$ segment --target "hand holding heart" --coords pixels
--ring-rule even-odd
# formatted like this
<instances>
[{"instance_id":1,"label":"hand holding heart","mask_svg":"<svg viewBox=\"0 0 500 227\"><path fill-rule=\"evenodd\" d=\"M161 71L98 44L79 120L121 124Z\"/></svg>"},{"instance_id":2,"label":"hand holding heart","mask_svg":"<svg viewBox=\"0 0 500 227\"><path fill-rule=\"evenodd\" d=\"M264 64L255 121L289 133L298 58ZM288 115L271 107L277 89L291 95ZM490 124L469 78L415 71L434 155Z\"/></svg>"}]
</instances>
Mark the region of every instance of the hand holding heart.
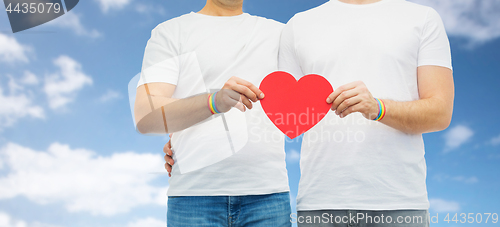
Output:
<instances>
[{"instance_id":1,"label":"hand holding heart","mask_svg":"<svg viewBox=\"0 0 500 227\"><path fill-rule=\"evenodd\" d=\"M216 106L219 111L223 113L228 112L233 106L243 112L247 109L252 109L253 105L252 102L256 102L264 97L263 92L254 85L247 81L237 77L231 77L224 85L222 89L217 93L216 100Z\"/></svg>"},{"instance_id":2,"label":"hand holding heart","mask_svg":"<svg viewBox=\"0 0 500 227\"><path fill-rule=\"evenodd\" d=\"M378 115L379 111L378 104L366 86L362 81L356 81L339 87L329 95L326 101L328 104L332 104L330 109L333 111L342 118L343 118L354 112L360 112L366 118L370 120L374 119ZM247 109L252 109L253 105L252 103L264 98L264 94L261 90L251 83L240 78L236 77L232 77L227 81L222 89L217 96L217 100L220 100L220 107L222 112L227 112L231 107L235 107L243 111Z\"/></svg>"},{"instance_id":3,"label":"hand holding heart","mask_svg":"<svg viewBox=\"0 0 500 227\"><path fill-rule=\"evenodd\" d=\"M331 111L333 111L342 118L343 118L354 112L360 112L366 119L371 120L375 119L379 112L379 107L377 102L372 95L366 86L362 81L356 81L339 87L334 92L329 95L326 101L328 103L332 103Z\"/></svg>"},{"instance_id":4,"label":"hand holding heart","mask_svg":"<svg viewBox=\"0 0 500 227\"><path fill-rule=\"evenodd\" d=\"M266 98L261 100L262 107L273 124L291 139L295 138L313 127L322 120L330 109L334 111L342 118L352 113L357 112L362 113L365 118L372 120L378 115L379 111L378 103L375 100L364 83L360 81L347 84L339 87L335 92L330 83L324 77L317 75L307 75L303 77L298 81L288 73L279 71L270 74L261 82L260 89L266 94Z\"/></svg>"},{"instance_id":5,"label":"hand holding heart","mask_svg":"<svg viewBox=\"0 0 500 227\"><path fill-rule=\"evenodd\" d=\"M325 102L325 97L332 93L333 89L330 83L324 77L317 75L307 75L301 78L297 81L292 75L286 72L279 71L270 74L264 78L260 85L260 89L266 94L265 98L261 100L261 104L266 114L273 124L286 135L290 138L293 139L312 128L324 118L331 107L331 104Z\"/></svg>"}]
</instances>

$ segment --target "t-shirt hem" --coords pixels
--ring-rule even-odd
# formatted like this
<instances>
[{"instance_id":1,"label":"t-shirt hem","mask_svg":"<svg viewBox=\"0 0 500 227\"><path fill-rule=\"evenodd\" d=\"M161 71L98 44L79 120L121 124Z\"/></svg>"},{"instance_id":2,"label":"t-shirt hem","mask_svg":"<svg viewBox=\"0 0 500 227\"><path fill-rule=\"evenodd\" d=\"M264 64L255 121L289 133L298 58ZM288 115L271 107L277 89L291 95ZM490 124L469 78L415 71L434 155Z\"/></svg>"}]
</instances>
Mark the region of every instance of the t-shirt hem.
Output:
<instances>
[{"instance_id":1,"label":"t-shirt hem","mask_svg":"<svg viewBox=\"0 0 500 227\"><path fill-rule=\"evenodd\" d=\"M221 190L188 190L190 191L184 190L173 190L169 189L166 196L234 196L257 195L261 195L279 193L286 192L290 191L289 187L281 187L279 188L271 189L267 188L261 189L255 189L233 190L229 190L225 191Z\"/></svg>"},{"instance_id":2,"label":"t-shirt hem","mask_svg":"<svg viewBox=\"0 0 500 227\"><path fill-rule=\"evenodd\" d=\"M427 60L429 61L423 61L419 62L418 67L423 66L439 66L451 69L452 71L453 69L452 64L451 66L449 62L439 61L433 61Z\"/></svg>"},{"instance_id":3,"label":"t-shirt hem","mask_svg":"<svg viewBox=\"0 0 500 227\"><path fill-rule=\"evenodd\" d=\"M297 205L297 211L306 211L329 210L428 210L430 206L428 203L424 203L420 204L401 204L379 205L353 204L348 204L336 205L332 206L331 204L303 205Z\"/></svg>"},{"instance_id":4,"label":"t-shirt hem","mask_svg":"<svg viewBox=\"0 0 500 227\"><path fill-rule=\"evenodd\" d=\"M141 85L155 83L166 83L174 85L177 85L177 78L169 78L165 76L162 77L164 78L160 78L159 76L155 76L153 77L149 77L147 81L143 81L140 79L138 83L137 88L141 86Z\"/></svg>"}]
</instances>

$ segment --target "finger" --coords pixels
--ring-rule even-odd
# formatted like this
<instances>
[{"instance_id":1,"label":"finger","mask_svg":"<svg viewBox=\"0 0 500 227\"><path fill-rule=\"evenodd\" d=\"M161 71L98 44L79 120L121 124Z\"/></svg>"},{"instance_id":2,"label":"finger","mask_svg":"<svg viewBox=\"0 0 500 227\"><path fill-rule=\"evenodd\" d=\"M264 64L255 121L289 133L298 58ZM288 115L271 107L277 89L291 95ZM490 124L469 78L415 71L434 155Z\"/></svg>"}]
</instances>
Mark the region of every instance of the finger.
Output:
<instances>
[{"instance_id":1,"label":"finger","mask_svg":"<svg viewBox=\"0 0 500 227\"><path fill-rule=\"evenodd\" d=\"M360 105L361 105L359 102L358 104L351 106L346 109L341 113L340 112L340 117L343 118L347 116L352 113L357 112L361 111L360 110Z\"/></svg>"},{"instance_id":2,"label":"finger","mask_svg":"<svg viewBox=\"0 0 500 227\"><path fill-rule=\"evenodd\" d=\"M244 104L248 109L252 109L253 107L253 105L251 101L245 96L241 95L239 101L240 102Z\"/></svg>"},{"instance_id":3,"label":"finger","mask_svg":"<svg viewBox=\"0 0 500 227\"><path fill-rule=\"evenodd\" d=\"M168 152L171 148L170 147L170 143L168 142L164 145L163 152L166 154L168 154Z\"/></svg>"},{"instance_id":4,"label":"finger","mask_svg":"<svg viewBox=\"0 0 500 227\"><path fill-rule=\"evenodd\" d=\"M228 91L225 93L229 95L225 96L224 97L224 102L228 104L230 107L234 107L238 109L242 112L244 112L246 111L246 107L245 106L242 102L243 102L242 97L246 97L235 91L225 89Z\"/></svg>"},{"instance_id":5,"label":"finger","mask_svg":"<svg viewBox=\"0 0 500 227\"><path fill-rule=\"evenodd\" d=\"M238 84L234 86L233 85L232 89L237 92L241 94L246 96L246 97L254 102L258 101L257 95L251 90L248 87Z\"/></svg>"},{"instance_id":6,"label":"finger","mask_svg":"<svg viewBox=\"0 0 500 227\"><path fill-rule=\"evenodd\" d=\"M164 167L167 171L170 175L171 169L172 167L166 163L165 163Z\"/></svg>"},{"instance_id":7,"label":"finger","mask_svg":"<svg viewBox=\"0 0 500 227\"><path fill-rule=\"evenodd\" d=\"M172 156L173 154L171 146L171 141L170 141L166 143L163 149L163 152L168 155Z\"/></svg>"},{"instance_id":8,"label":"finger","mask_svg":"<svg viewBox=\"0 0 500 227\"><path fill-rule=\"evenodd\" d=\"M348 90L343 92L339 94L335 100L333 102L332 106L332 110L337 110L337 113L341 113L339 111L340 104L341 104L346 100L358 95L359 93L359 92L355 87L354 89ZM344 110L345 109L340 109L340 111Z\"/></svg>"},{"instance_id":9,"label":"finger","mask_svg":"<svg viewBox=\"0 0 500 227\"><path fill-rule=\"evenodd\" d=\"M350 83L343 85L339 87L332 93L328 96L326 102L330 104L330 103L334 102L334 101L339 95L345 91L353 89L360 83L358 82L354 82Z\"/></svg>"},{"instance_id":10,"label":"finger","mask_svg":"<svg viewBox=\"0 0 500 227\"><path fill-rule=\"evenodd\" d=\"M234 77L235 81L239 84L244 86L248 88L255 94L258 99L263 99L265 96L263 92L253 84L243 79L236 77Z\"/></svg>"},{"instance_id":11,"label":"finger","mask_svg":"<svg viewBox=\"0 0 500 227\"><path fill-rule=\"evenodd\" d=\"M165 156L165 159L166 163L170 165L171 166L172 166L176 163L175 162L172 158L171 156Z\"/></svg>"},{"instance_id":12,"label":"finger","mask_svg":"<svg viewBox=\"0 0 500 227\"><path fill-rule=\"evenodd\" d=\"M240 102L239 102L235 105L233 106L242 112L245 112L246 110L246 108L244 104Z\"/></svg>"},{"instance_id":13,"label":"finger","mask_svg":"<svg viewBox=\"0 0 500 227\"><path fill-rule=\"evenodd\" d=\"M242 94L248 97L249 99L257 101L257 95L254 93L247 87L238 83L235 81L239 79L236 77L234 77L227 81L223 88L224 89L229 91L230 96L234 98L232 93L237 93L238 95Z\"/></svg>"},{"instance_id":14,"label":"finger","mask_svg":"<svg viewBox=\"0 0 500 227\"><path fill-rule=\"evenodd\" d=\"M220 90L225 92L223 93L228 95L227 96L231 98L231 99L238 100L240 99L241 95L241 93L236 91L231 88L232 89L226 89ZM236 84L235 86L237 86Z\"/></svg>"},{"instance_id":15,"label":"finger","mask_svg":"<svg viewBox=\"0 0 500 227\"><path fill-rule=\"evenodd\" d=\"M170 149L166 151L168 152L166 154L171 157L173 156L173 151L174 150Z\"/></svg>"},{"instance_id":16,"label":"finger","mask_svg":"<svg viewBox=\"0 0 500 227\"><path fill-rule=\"evenodd\" d=\"M170 133L169 136L170 139L169 140L167 143L169 148L170 148L170 154L168 155L172 156L173 155L172 152L172 145L171 145L173 133Z\"/></svg>"},{"instance_id":17,"label":"finger","mask_svg":"<svg viewBox=\"0 0 500 227\"><path fill-rule=\"evenodd\" d=\"M347 94L346 92L342 94L336 99L341 100L339 104L337 106L335 110L337 115L338 115L347 108L353 105L355 105L362 101L362 99L358 94L360 93L354 92L349 92L349 94ZM337 101L338 100L334 101L337 102Z\"/></svg>"}]
</instances>

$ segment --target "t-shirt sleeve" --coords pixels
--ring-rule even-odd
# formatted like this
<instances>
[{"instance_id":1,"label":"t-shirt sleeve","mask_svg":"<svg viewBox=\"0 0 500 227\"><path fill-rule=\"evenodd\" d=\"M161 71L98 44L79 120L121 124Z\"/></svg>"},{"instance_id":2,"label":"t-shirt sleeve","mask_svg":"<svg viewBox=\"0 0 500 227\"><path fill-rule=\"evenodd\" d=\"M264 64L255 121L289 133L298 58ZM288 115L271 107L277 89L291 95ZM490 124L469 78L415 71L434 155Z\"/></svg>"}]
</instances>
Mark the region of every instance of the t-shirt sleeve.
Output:
<instances>
[{"instance_id":1,"label":"t-shirt sleeve","mask_svg":"<svg viewBox=\"0 0 500 227\"><path fill-rule=\"evenodd\" d=\"M429 8L428 14L422 32L421 42L418 57L418 66L430 65L446 67L452 69L452 63L450 45L448 37L446 33L444 25L442 20L438 13L433 9Z\"/></svg>"},{"instance_id":2,"label":"t-shirt sleeve","mask_svg":"<svg viewBox=\"0 0 500 227\"><path fill-rule=\"evenodd\" d=\"M293 29L294 23L292 18L285 26L282 32L280 41L279 56L279 70L287 72L293 75L297 80L305 75L302 71L296 51L295 44L295 37Z\"/></svg>"},{"instance_id":3,"label":"t-shirt sleeve","mask_svg":"<svg viewBox=\"0 0 500 227\"><path fill-rule=\"evenodd\" d=\"M180 71L178 45L174 38L174 34L164 27L166 25L160 25L152 30L151 37L148 42L145 51L142 68L141 75L138 86L148 83L153 83L157 82L166 83L177 85Z\"/></svg>"}]
</instances>

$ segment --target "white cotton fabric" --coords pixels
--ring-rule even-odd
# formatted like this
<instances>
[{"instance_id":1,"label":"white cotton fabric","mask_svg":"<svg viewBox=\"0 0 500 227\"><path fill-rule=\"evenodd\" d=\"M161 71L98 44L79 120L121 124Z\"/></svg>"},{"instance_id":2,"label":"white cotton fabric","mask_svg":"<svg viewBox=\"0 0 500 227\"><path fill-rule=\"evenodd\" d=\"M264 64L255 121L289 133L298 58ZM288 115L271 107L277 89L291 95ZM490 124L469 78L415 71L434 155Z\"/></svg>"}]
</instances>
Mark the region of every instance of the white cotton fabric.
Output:
<instances>
[{"instance_id":1,"label":"white cotton fabric","mask_svg":"<svg viewBox=\"0 0 500 227\"><path fill-rule=\"evenodd\" d=\"M264 77L270 73L277 70L279 41L283 24L275 21L246 14L229 17L207 16L193 12L165 22L157 26L153 31L145 52L141 81L138 86L147 83L159 82L177 85L173 98L182 98L222 88L225 82L233 76L239 77L258 86ZM222 116L218 115L180 132L174 133L172 139L176 163L172 171L172 176L169 181L168 196L256 195L289 191L284 148L284 136L267 118L258 102L253 109L243 113L234 108L224 115L227 127Z\"/></svg>"},{"instance_id":2,"label":"white cotton fabric","mask_svg":"<svg viewBox=\"0 0 500 227\"><path fill-rule=\"evenodd\" d=\"M365 5L356 5L344 3L337 0L331 0L323 5L308 11L295 15L284 28L281 41L279 66L280 70L289 72L298 78L308 74L318 74L327 78L334 88L355 81L363 81L374 96L378 98L399 101L411 101L419 99L417 79L417 66L432 65L452 68L449 42L440 16L431 8L400 0L387 0ZM301 176L297 201L297 210L351 209L367 210L428 209L429 205L426 187L426 167L424 145L421 135L409 135L380 123L367 120L358 112L341 119L330 111L324 119L304 136L301 153Z\"/></svg>"}]
</instances>

